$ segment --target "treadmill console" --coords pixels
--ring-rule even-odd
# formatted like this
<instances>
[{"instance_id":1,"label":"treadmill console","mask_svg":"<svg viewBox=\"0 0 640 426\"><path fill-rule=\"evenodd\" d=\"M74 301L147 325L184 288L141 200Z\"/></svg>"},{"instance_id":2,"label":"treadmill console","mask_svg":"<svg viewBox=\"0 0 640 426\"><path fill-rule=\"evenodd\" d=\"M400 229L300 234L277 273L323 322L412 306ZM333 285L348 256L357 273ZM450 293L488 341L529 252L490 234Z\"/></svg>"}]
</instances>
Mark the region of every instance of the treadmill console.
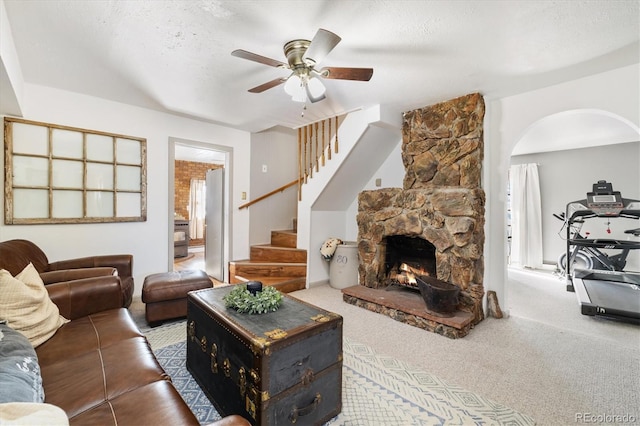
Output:
<instances>
[{"instance_id":1,"label":"treadmill console","mask_svg":"<svg viewBox=\"0 0 640 426\"><path fill-rule=\"evenodd\" d=\"M594 184L592 191L587 193L587 208L594 212L597 216L618 216L625 207L621 195L620 191L613 191L612 184L602 180Z\"/></svg>"}]
</instances>

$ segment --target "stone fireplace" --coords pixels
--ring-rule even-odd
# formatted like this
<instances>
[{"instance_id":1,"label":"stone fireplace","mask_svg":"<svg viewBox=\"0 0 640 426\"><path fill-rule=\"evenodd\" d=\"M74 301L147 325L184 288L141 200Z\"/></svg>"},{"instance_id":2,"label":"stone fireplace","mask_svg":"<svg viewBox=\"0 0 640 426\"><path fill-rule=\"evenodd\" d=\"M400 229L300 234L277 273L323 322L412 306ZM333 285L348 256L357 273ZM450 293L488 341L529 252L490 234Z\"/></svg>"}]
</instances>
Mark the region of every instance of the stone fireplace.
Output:
<instances>
[{"instance_id":1,"label":"stone fireplace","mask_svg":"<svg viewBox=\"0 0 640 426\"><path fill-rule=\"evenodd\" d=\"M480 182L483 153L483 131L484 103L481 94L473 94L406 113L403 117L402 157L405 168L403 187L366 191L359 194L358 221L359 275L360 285L343 290L345 301L387 315L404 322L454 338L465 336L472 327L484 318L482 307L483 287L484 206L485 198ZM419 293L398 283L398 266L405 263L415 270L458 286L460 293L456 314L450 318L442 318L427 311Z\"/></svg>"}]
</instances>

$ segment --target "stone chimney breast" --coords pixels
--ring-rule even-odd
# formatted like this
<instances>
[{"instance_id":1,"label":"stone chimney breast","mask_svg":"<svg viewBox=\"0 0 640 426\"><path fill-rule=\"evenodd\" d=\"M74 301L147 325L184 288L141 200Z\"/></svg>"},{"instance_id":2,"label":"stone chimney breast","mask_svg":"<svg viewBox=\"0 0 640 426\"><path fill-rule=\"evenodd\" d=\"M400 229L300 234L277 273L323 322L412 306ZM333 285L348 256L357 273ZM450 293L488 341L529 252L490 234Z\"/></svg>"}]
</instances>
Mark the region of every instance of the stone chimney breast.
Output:
<instances>
[{"instance_id":1,"label":"stone chimney breast","mask_svg":"<svg viewBox=\"0 0 640 426\"><path fill-rule=\"evenodd\" d=\"M403 114L402 162L405 168L403 188L388 188L360 192L358 199L358 236L360 285L372 288L383 288L389 285L387 275L390 265L385 264L388 237L402 236L424 239L435 248L435 278L452 283L461 289L458 310L472 314L471 326L484 318L482 309L484 258L483 260L485 195L481 185L481 170L483 158L483 123L485 108L482 95L475 93Z\"/></svg>"}]
</instances>

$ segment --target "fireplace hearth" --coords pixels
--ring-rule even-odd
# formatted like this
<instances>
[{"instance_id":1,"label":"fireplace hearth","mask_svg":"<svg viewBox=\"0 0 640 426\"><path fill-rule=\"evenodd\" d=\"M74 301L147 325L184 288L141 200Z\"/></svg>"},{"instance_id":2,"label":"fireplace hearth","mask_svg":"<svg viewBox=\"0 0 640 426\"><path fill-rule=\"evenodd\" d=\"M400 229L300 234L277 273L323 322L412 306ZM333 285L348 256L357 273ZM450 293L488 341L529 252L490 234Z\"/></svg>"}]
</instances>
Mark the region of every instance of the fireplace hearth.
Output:
<instances>
[{"instance_id":1,"label":"fireplace hearth","mask_svg":"<svg viewBox=\"0 0 640 426\"><path fill-rule=\"evenodd\" d=\"M480 182L483 147L482 135L484 111L484 103L480 94L472 94L436 105L405 113L403 117L402 157L405 168L404 188L390 188L360 192L358 199L358 213L359 285L345 289L343 298L347 302L452 338L462 337L485 316L482 309L483 287L484 206L485 198ZM448 318L428 311L415 282L411 277L423 275L456 286L459 291L457 305Z\"/></svg>"},{"instance_id":2,"label":"fireplace hearth","mask_svg":"<svg viewBox=\"0 0 640 426\"><path fill-rule=\"evenodd\" d=\"M357 285L343 289L343 300L347 303L384 315L401 322L454 339L466 336L475 323L470 313L458 310L449 317L444 317L436 315L426 309L425 303L419 292L397 286L393 286L386 289L374 289L361 285Z\"/></svg>"}]
</instances>

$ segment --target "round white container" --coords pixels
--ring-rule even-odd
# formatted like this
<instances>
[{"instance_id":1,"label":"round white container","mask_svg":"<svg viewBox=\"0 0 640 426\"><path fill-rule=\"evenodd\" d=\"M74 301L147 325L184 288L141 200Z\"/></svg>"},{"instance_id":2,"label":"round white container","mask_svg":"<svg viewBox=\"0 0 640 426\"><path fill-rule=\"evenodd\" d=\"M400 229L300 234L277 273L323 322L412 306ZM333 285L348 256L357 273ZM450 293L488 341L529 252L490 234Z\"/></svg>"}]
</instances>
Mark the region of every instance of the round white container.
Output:
<instances>
[{"instance_id":1,"label":"round white container","mask_svg":"<svg viewBox=\"0 0 640 426\"><path fill-rule=\"evenodd\" d=\"M334 288L341 289L353 286L358 284L358 247L356 242L346 242L343 244L338 245L331 261L329 274L330 278L330 285Z\"/></svg>"}]
</instances>

